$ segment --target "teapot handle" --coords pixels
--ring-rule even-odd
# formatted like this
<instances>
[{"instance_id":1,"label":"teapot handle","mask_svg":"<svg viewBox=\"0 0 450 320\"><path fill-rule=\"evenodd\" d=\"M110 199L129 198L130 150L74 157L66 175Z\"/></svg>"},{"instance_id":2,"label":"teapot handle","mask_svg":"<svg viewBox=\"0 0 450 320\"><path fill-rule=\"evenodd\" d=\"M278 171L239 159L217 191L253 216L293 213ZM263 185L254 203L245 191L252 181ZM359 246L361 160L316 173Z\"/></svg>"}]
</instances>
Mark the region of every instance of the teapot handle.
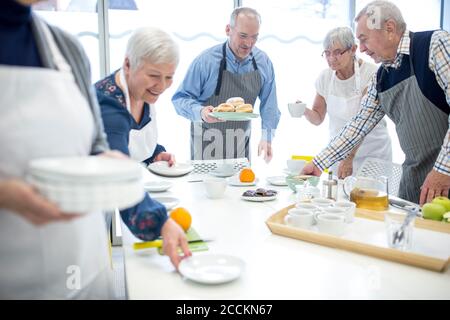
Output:
<instances>
[{"instance_id":1,"label":"teapot handle","mask_svg":"<svg viewBox=\"0 0 450 320\"><path fill-rule=\"evenodd\" d=\"M343 188L344 194L349 198L350 198L350 194L354 187L354 185L357 179L356 178L352 176L349 176L344 179Z\"/></svg>"}]
</instances>

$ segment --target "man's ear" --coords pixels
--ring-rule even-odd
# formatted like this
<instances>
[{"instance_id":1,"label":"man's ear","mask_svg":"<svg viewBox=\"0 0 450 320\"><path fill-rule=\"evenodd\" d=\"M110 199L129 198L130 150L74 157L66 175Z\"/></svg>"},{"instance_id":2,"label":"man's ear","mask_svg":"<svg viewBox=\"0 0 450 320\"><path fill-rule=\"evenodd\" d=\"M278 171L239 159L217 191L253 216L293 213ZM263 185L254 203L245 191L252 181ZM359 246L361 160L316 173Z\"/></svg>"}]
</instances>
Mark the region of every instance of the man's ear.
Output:
<instances>
[{"instance_id":1,"label":"man's ear","mask_svg":"<svg viewBox=\"0 0 450 320\"><path fill-rule=\"evenodd\" d=\"M395 21L391 19L390 19L385 23L386 31L387 31L389 35L389 39L391 40L391 37L397 33L397 25Z\"/></svg>"},{"instance_id":2,"label":"man's ear","mask_svg":"<svg viewBox=\"0 0 450 320\"><path fill-rule=\"evenodd\" d=\"M226 31L226 35L229 36L230 36L231 31L231 27L228 23L225 30Z\"/></svg>"}]
</instances>

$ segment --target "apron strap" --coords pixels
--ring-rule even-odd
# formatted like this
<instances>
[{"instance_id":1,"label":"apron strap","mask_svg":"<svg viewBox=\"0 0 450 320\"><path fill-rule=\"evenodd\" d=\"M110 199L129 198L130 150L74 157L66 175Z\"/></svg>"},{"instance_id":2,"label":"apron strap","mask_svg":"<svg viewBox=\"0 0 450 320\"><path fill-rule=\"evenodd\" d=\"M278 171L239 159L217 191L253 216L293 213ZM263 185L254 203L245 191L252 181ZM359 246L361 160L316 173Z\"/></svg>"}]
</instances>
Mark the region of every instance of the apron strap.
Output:
<instances>
[{"instance_id":1,"label":"apron strap","mask_svg":"<svg viewBox=\"0 0 450 320\"><path fill-rule=\"evenodd\" d=\"M215 95L218 96L220 92L222 81L223 71L227 70L226 69L226 46L227 42L225 42L222 47L222 52L223 56L220 64L218 78L216 87L215 91ZM256 61L252 53L249 54L252 56L252 63L255 71L259 70L258 69Z\"/></svg>"},{"instance_id":2,"label":"apron strap","mask_svg":"<svg viewBox=\"0 0 450 320\"><path fill-rule=\"evenodd\" d=\"M411 73L411 76L413 76L415 75L415 71L413 63L413 42L414 34L413 32L409 32L410 40L410 48L409 61Z\"/></svg>"}]
</instances>

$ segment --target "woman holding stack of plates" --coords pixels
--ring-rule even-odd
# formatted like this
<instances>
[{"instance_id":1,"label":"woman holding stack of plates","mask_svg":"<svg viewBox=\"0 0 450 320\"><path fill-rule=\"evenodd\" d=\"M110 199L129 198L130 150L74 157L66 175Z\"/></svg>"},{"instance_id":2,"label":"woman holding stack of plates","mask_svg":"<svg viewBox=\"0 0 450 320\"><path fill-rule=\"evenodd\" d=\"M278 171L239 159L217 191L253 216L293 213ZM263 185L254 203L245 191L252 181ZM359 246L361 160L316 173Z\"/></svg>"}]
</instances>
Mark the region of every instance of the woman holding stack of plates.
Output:
<instances>
[{"instance_id":1,"label":"woman holding stack of plates","mask_svg":"<svg viewBox=\"0 0 450 320\"><path fill-rule=\"evenodd\" d=\"M0 53L0 82L4 91L0 99L0 143L2 149L0 159L0 298L27 299L49 299L86 298L101 299L114 298L105 219L101 211L87 212L75 214L62 211L56 204L48 200L26 181L29 163L37 159L45 158L84 157L102 153L108 150L97 101L90 85L89 63L80 45L74 38L57 28L48 25L32 13L31 5L38 0L9 0L0 2L0 39L2 46ZM186 255L190 255L184 233L178 225L168 218L164 206L145 197L142 211L135 209L122 216L132 232L144 239L152 239L162 234L167 243L165 250L176 267L180 260L177 253L177 246L182 246Z\"/></svg>"}]
</instances>

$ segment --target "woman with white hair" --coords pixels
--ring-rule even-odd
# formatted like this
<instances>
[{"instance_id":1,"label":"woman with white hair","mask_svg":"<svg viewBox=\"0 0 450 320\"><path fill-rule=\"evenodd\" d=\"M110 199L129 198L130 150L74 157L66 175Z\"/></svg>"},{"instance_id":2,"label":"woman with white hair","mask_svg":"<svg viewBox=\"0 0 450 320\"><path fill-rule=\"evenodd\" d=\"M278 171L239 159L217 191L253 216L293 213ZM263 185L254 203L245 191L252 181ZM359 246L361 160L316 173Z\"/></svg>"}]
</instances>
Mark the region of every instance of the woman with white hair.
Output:
<instances>
[{"instance_id":1,"label":"woman with white hair","mask_svg":"<svg viewBox=\"0 0 450 320\"><path fill-rule=\"evenodd\" d=\"M155 161L168 161L170 166L175 162L172 154L166 152L163 146L157 144L156 116L153 104L157 101L158 97L170 86L179 60L178 47L171 37L163 31L155 28L139 28L133 33L128 42L123 67L95 84L96 89L107 139L111 149L119 150L137 161L148 163ZM134 207L119 211L121 216L127 226L134 235L143 240L152 240L160 235L164 238L163 247L164 251L170 258L173 265L177 268L181 259L178 254L177 247L182 247L185 258L191 255L184 232L172 219L168 218L166 209L162 204L152 199L146 194L143 200Z\"/></svg>"},{"instance_id":2,"label":"woman with white hair","mask_svg":"<svg viewBox=\"0 0 450 320\"><path fill-rule=\"evenodd\" d=\"M156 113L154 104L162 93L172 84L173 78L179 59L178 47L168 34L161 30L149 27L137 29L128 41L123 67L95 84L109 143L113 149L117 149L129 155L134 160L148 164L155 161L168 161L171 166L176 160L172 154L165 152L165 148L157 143Z\"/></svg>"},{"instance_id":3,"label":"woman with white hair","mask_svg":"<svg viewBox=\"0 0 450 320\"><path fill-rule=\"evenodd\" d=\"M376 65L364 61L356 57L357 46L351 29L347 27L338 27L328 32L323 43L324 49L322 56L326 58L329 68L323 71L316 81L316 95L312 109L306 108L304 114L308 121L315 125L321 125L327 112L329 116L329 123L330 139L337 135L349 120L358 113L362 96L366 93L367 86L377 69ZM338 172L338 177L343 178L357 172L366 157L376 158L391 161L392 157L391 142L387 129L385 120L382 120L364 140L359 146L351 151L347 158L332 167L333 172Z\"/></svg>"}]
</instances>

